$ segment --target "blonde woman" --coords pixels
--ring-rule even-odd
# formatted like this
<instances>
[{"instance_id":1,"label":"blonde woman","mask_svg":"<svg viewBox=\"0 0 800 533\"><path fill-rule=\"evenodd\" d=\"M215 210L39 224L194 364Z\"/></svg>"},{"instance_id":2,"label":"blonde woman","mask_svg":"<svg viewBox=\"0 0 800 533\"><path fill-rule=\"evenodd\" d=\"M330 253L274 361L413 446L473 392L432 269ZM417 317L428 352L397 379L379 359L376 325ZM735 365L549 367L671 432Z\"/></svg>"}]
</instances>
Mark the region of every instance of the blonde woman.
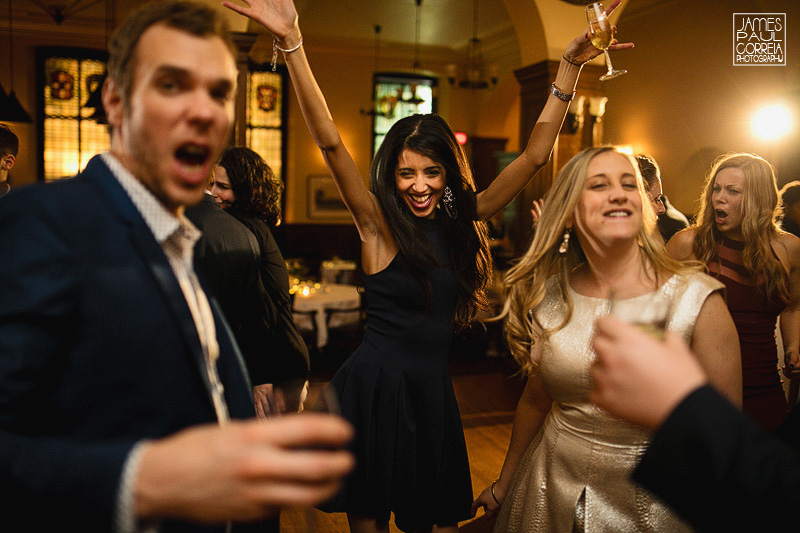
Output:
<instances>
[{"instance_id":1,"label":"blonde woman","mask_svg":"<svg viewBox=\"0 0 800 533\"><path fill-rule=\"evenodd\" d=\"M799 377L800 362L800 240L793 235L780 231L776 224L779 198L773 166L762 158L753 154L736 153L719 157L713 165L705 184L695 224L675 235L667 245L668 254L679 260L696 259L706 265L710 274L725 284L727 291L727 305L736 326L741 350L743 386L743 409L768 430L775 431L787 414L788 409L777 368L777 347L774 333L778 315L784 350L785 372L786 377Z\"/></svg>"},{"instance_id":2,"label":"blonde woman","mask_svg":"<svg viewBox=\"0 0 800 533\"><path fill-rule=\"evenodd\" d=\"M687 528L675 515L628 479L636 461L648 443L648 434L592 406L587 397L590 386L589 371L594 355L591 345L594 319L607 313L607 297L613 293L616 311L634 310L650 298L667 300L672 308L667 327L681 333L692 347L713 384L734 403L740 404L741 384L735 330L721 294L723 284L668 257L655 227L656 217L635 160L611 147L585 149L566 164L545 198L545 205L563 206L563 209L544 209L533 242L521 260L506 276L507 298L504 310L509 346L528 378L516 411L510 446L498 480L484 490L473 505L473 511L482 505L490 516L500 511L495 531L679 531Z\"/></svg>"}]
</instances>

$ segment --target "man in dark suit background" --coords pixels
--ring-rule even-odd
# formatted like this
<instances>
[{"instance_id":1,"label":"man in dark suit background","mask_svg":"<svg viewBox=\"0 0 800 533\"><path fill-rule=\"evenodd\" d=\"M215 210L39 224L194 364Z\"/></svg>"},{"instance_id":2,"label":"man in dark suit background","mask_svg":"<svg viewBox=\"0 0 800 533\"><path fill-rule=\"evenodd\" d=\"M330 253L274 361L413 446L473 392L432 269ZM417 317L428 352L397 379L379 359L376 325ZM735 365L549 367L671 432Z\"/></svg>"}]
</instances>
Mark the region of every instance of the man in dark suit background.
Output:
<instances>
[{"instance_id":1,"label":"man in dark suit background","mask_svg":"<svg viewBox=\"0 0 800 533\"><path fill-rule=\"evenodd\" d=\"M85 531L127 531L156 525L160 531L198 531L230 521L251 521L274 513L280 505L314 504L331 497L353 460L345 451L308 451L307 447L339 448L350 438L350 428L337 417L317 415L289 416L265 422L239 421L254 416L249 386L235 342L192 269L192 248L199 232L183 216L183 207L200 201L207 174L225 144L231 130L236 70L226 26L215 10L189 1L156 2L132 15L114 35L110 44L109 74L102 94L111 130L111 152L93 158L76 179L15 189L0 204L0 397L0 480L4 520L37 532L75 526Z\"/></svg>"},{"instance_id":2,"label":"man in dark suit background","mask_svg":"<svg viewBox=\"0 0 800 533\"><path fill-rule=\"evenodd\" d=\"M633 478L673 508L684 518L701 531L788 531L796 529L800 503L800 412L794 408L778 431L783 439L768 433L711 387L703 370L685 342L677 333L667 332L667 341L661 341L613 317L597 320L593 345L597 356L591 375L594 387L590 394L590 400L614 415L654 432L651 442L633 474Z\"/></svg>"},{"instance_id":3,"label":"man in dark suit background","mask_svg":"<svg viewBox=\"0 0 800 533\"><path fill-rule=\"evenodd\" d=\"M194 247L194 255L196 268L217 300L242 350L243 347L238 334L249 311L245 296L257 292L258 270L258 263L260 256L260 248L255 238L246 227L221 209L211 195L206 192L203 196L201 202L187 208L185 212L186 216L203 234ZM251 383L260 382L251 375Z\"/></svg>"},{"instance_id":4,"label":"man in dark suit background","mask_svg":"<svg viewBox=\"0 0 800 533\"><path fill-rule=\"evenodd\" d=\"M200 203L186 209L186 216L204 233L195 246L195 263L200 274L217 300L242 352L250 380L252 384L257 416L263 419L274 410L285 411L274 403L280 399L275 397L274 376L270 372L270 359L283 355L273 346L270 324L274 323L277 312L261 282L259 274L261 251L255 236L241 223L222 209L210 194L206 193Z\"/></svg>"},{"instance_id":5,"label":"man in dark suit background","mask_svg":"<svg viewBox=\"0 0 800 533\"><path fill-rule=\"evenodd\" d=\"M662 202L666 212L658 216L657 221L658 228L666 243L678 232L684 229L690 225L689 221L686 216L673 206L666 195L662 195Z\"/></svg>"}]
</instances>

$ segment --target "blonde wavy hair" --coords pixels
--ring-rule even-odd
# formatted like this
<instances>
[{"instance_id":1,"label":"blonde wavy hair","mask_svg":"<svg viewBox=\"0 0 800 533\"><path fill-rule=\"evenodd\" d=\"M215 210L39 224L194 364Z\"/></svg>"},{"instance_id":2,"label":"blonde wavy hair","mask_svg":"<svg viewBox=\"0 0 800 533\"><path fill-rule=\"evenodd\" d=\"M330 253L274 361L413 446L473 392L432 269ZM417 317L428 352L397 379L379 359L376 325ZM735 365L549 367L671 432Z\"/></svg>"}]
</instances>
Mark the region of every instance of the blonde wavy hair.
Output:
<instances>
[{"instance_id":1,"label":"blonde wavy hair","mask_svg":"<svg viewBox=\"0 0 800 533\"><path fill-rule=\"evenodd\" d=\"M565 326L572 317L573 303L567 287L570 272L587 260L576 237L570 239L568 251L563 254L558 252L566 229L574 220L574 212L584 190L589 163L599 154L613 152L624 156L634 169L643 212L643 224L637 238L643 263L652 267L656 274L656 283L672 274L697 269L672 260L665 252L664 245L656 226L656 218L636 160L611 145L586 149L574 156L561 170L544 198L545 208L542 213L530 247L505 276L505 303L499 318L505 318L505 329L508 345L513 356L520 365L522 373L528 375L535 371L538 364L531 360L530 351L534 344L545 341L548 337ZM560 273L558 281L562 298L566 305L565 319L556 327L549 330L540 325L532 311L544 300L547 278Z\"/></svg>"},{"instance_id":2,"label":"blonde wavy hair","mask_svg":"<svg viewBox=\"0 0 800 533\"><path fill-rule=\"evenodd\" d=\"M776 223L780 212L778 190L773 166L760 156L746 153L731 153L719 157L714 162L706 178L695 222L696 234L693 244L693 253L705 266L717 259L717 247L724 237L716 227L712 196L716 177L723 169L734 168L741 170L745 177L741 204L742 216L741 231L744 238L743 261L747 272L756 279L765 281L766 295L770 298L777 297L785 302L789 302L788 273L773 252L772 241L778 238L779 231Z\"/></svg>"}]
</instances>

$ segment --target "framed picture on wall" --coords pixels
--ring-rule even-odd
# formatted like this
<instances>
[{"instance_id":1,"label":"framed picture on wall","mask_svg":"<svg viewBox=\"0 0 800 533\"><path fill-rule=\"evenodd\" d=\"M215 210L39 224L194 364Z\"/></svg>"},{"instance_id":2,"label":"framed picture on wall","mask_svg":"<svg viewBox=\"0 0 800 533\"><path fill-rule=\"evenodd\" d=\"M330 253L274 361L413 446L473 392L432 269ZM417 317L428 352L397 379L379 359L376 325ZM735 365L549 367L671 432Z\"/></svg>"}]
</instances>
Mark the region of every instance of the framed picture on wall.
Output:
<instances>
[{"instance_id":1,"label":"framed picture on wall","mask_svg":"<svg viewBox=\"0 0 800 533\"><path fill-rule=\"evenodd\" d=\"M344 222L352 221L350 214L345 205L332 178L328 175L309 175L307 178L307 189L308 193L307 204L307 210L308 218L318 220L330 220Z\"/></svg>"}]
</instances>

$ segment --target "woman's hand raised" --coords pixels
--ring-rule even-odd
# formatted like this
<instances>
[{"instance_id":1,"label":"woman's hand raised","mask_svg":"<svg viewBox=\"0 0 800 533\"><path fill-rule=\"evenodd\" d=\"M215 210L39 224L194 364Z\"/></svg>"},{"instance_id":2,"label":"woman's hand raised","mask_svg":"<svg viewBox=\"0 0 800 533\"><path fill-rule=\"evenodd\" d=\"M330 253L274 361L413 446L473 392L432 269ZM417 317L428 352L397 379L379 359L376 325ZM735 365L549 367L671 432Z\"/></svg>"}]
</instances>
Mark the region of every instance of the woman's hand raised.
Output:
<instances>
[{"instance_id":1,"label":"woman's hand raised","mask_svg":"<svg viewBox=\"0 0 800 533\"><path fill-rule=\"evenodd\" d=\"M297 25L297 13L292 0L240 0L247 5L243 7L228 0L222 2L222 5L262 25L268 30L280 41L284 40Z\"/></svg>"},{"instance_id":2,"label":"woman's hand raised","mask_svg":"<svg viewBox=\"0 0 800 533\"><path fill-rule=\"evenodd\" d=\"M576 65L581 65L589 61L602 54L604 52L591 44L589 28L587 30L572 41L567 47L564 53L564 58L569 62ZM632 48L634 43L619 43L615 38L608 50L612 51ZM610 14L619 4L621 0L614 0L605 10L605 14ZM616 34L616 26L613 26L614 31Z\"/></svg>"}]
</instances>

